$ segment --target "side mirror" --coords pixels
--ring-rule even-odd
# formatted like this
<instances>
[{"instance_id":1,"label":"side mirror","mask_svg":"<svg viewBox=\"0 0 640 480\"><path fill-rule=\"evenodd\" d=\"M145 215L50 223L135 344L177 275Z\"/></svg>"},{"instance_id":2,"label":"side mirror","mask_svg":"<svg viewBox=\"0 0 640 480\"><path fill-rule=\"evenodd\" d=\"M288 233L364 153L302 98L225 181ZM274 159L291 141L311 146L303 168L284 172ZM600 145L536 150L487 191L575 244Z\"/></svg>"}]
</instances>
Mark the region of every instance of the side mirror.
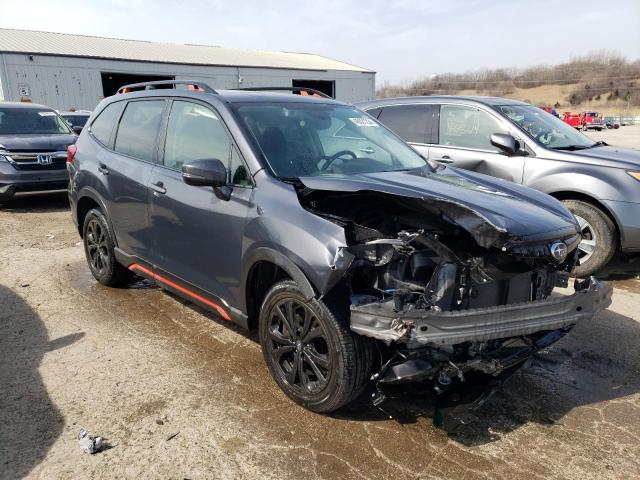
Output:
<instances>
[{"instance_id":1,"label":"side mirror","mask_svg":"<svg viewBox=\"0 0 640 480\"><path fill-rule=\"evenodd\" d=\"M512 136L508 134L500 133L495 133L491 135L490 140L491 144L498 148L504 153L508 155L515 155L518 151L520 147L519 142Z\"/></svg>"},{"instance_id":2,"label":"side mirror","mask_svg":"<svg viewBox=\"0 0 640 480\"><path fill-rule=\"evenodd\" d=\"M72 128L73 132L79 135L82 132L83 128L82 126L72 126Z\"/></svg>"},{"instance_id":3,"label":"side mirror","mask_svg":"<svg viewBox=\"0 0 640 480\"><path fill-rule=\"evenodd\" d=\"M210 186L216 188L225 186L227 182L227 172L223 163L217 159L201 159L188 162L182 165L182 176L185 183L195 186Z\"/></svg>"}]
</instances>

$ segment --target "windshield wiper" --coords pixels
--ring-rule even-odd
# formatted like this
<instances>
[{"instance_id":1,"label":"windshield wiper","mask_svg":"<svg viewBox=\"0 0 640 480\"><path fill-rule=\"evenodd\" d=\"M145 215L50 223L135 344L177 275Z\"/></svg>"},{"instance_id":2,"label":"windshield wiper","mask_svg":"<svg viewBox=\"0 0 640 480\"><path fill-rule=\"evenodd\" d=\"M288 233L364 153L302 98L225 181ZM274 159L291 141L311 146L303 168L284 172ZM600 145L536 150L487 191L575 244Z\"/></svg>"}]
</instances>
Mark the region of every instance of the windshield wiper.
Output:
<instances>
[{"instance_id":1,"label":"windshield wiper","mask_svg":"<svg viewBox=\"0 0 640 480\"><path fill-rule=\"evenodd\" d=\"M592 147L580 145L566 145L568 146L552 147L552 149L557 150L563 150L572 151L586 149Z\"/></svg>"},{"instance_id":2,"label":"windshield wiper","mask_svg":"<svg viewBox=\"0 0 640 480\"><path fill-rule=\"evenodd\" d=\"M593 148L601 146L608 146L608 144L606 142L602 141L598 141L586 148Z\"/></svg>"}]
</instances>

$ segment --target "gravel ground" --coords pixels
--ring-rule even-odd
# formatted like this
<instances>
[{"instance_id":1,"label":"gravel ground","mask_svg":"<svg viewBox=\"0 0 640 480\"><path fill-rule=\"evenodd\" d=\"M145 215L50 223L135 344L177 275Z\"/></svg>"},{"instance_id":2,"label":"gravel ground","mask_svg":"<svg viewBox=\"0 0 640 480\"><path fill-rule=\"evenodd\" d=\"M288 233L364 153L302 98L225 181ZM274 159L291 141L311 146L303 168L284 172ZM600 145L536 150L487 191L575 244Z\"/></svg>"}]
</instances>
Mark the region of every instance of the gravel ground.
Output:
<instances>
[{"instance_id":1,"label":"gravel ground","mask_svg":"<svg viewBox=\"0 0 640 480\"><path fill-rule=\"evenodd\" d=\"M637 308L640 297L640 264L619 257L604 275L615 282L614 305L593 321L580 326L510 379L480 412L480 420L455 437L432 427L433 401L417 396L384 404L390 418L364 401L331 417L313 414L290 402L269 377L256 339L143 280L119 290L98 286L89 273L64 195L22 197L0 211L0 478L223 478L575 478L586 479L629 478L640 473L640 315ZM76 437L81 426L105 438L108 448L94 456L81 452ZM638 126L599 133L606 142L620 143L614 136L627 132L640 134Z\"/></svg>"}]
</instances>

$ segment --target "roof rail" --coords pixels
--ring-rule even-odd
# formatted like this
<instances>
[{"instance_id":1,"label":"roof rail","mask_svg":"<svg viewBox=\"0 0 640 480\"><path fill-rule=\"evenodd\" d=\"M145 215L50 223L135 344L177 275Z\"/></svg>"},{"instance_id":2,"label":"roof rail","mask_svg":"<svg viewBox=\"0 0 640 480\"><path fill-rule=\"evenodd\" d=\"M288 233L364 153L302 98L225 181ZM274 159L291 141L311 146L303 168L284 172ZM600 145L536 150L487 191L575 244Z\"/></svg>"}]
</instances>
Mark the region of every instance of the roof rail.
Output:
<instances>
[{"instance_id":1,"label":"roof rail","mask_svg":"<svg viewBox=\"0 0 640 480\"><path fill-rule=\"evenodd\" d=\"M312 88L302 87L246 87L244 88L238 88L233 90L250 91L291 91L292 93L304 96L312 96L333 99L332 97L318 90Z\"/></svg>"},{"instance_id":2,"label":"roof rail","mask_svg":"<svg viewBox=\"0 0 640 480\"><path fill-rule=\"evenodd\" d=\"M174 87L177 85L187 85L189 90L217 94L217 92L207 84L200 81L186 80L163 80L159 81L152 81L125 85L119 88L116 93L117 94L129 93L135 90L151 90L156 89L156 86L163 85L173 85Z\"/></svg>"}]
</instances>

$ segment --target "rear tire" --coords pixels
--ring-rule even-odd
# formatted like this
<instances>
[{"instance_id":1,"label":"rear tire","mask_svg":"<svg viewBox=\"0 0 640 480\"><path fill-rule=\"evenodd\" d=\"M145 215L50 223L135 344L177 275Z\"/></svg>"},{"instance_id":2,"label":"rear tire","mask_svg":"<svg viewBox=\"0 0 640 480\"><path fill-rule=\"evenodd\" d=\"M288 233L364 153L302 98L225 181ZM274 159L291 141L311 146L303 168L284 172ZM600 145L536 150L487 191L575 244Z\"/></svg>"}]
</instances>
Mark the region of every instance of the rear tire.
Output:
<instances>
[{"instance_id":1,"label":"rear tire","mask_svg":"<svg viewBox=\"0 0 640 480\"><path fill-rule=\"evenodd\" d=\"M259 335L265 361L272 376L284 393L297 403L314 412L325 413L334 411L352 401L362 393L370 378L374 356L373 341L350 332L344 308L330 307L328 302L315 299L307 300L295 282L288 280L275 284L266 295L260 311L259 324Z\"/></svg>"},{"instance_id":2,"label":"rear tire","mask_svg":"<svg viewBox=\"0 0 640 480\"><path fill-rule=\"evenodd\" d=\"M572 272L578 277L584 277L594 274L608 263L616 252L618 244L618 237L615 225L609 216L597 207L587 202L578 200L564 200L564 204L579 221L583 236L583 240L578 247L579 262Z\"/></svg>"},{"instance_id":3,"label":"rear tire","mask_svg":"<svg viewBox=\"0 0 640 480\"><path fill-rule=\"evenodd\" d=\"M114 238L106 218L102 211L98 209L92 209L86 214L83 225L83 241L86 259L90 270L95 279L100 283L107 286L120 286L129 282L133 276L131 272L117 262L114 250L115 245Z\"/></svg>"}]
</instances>

